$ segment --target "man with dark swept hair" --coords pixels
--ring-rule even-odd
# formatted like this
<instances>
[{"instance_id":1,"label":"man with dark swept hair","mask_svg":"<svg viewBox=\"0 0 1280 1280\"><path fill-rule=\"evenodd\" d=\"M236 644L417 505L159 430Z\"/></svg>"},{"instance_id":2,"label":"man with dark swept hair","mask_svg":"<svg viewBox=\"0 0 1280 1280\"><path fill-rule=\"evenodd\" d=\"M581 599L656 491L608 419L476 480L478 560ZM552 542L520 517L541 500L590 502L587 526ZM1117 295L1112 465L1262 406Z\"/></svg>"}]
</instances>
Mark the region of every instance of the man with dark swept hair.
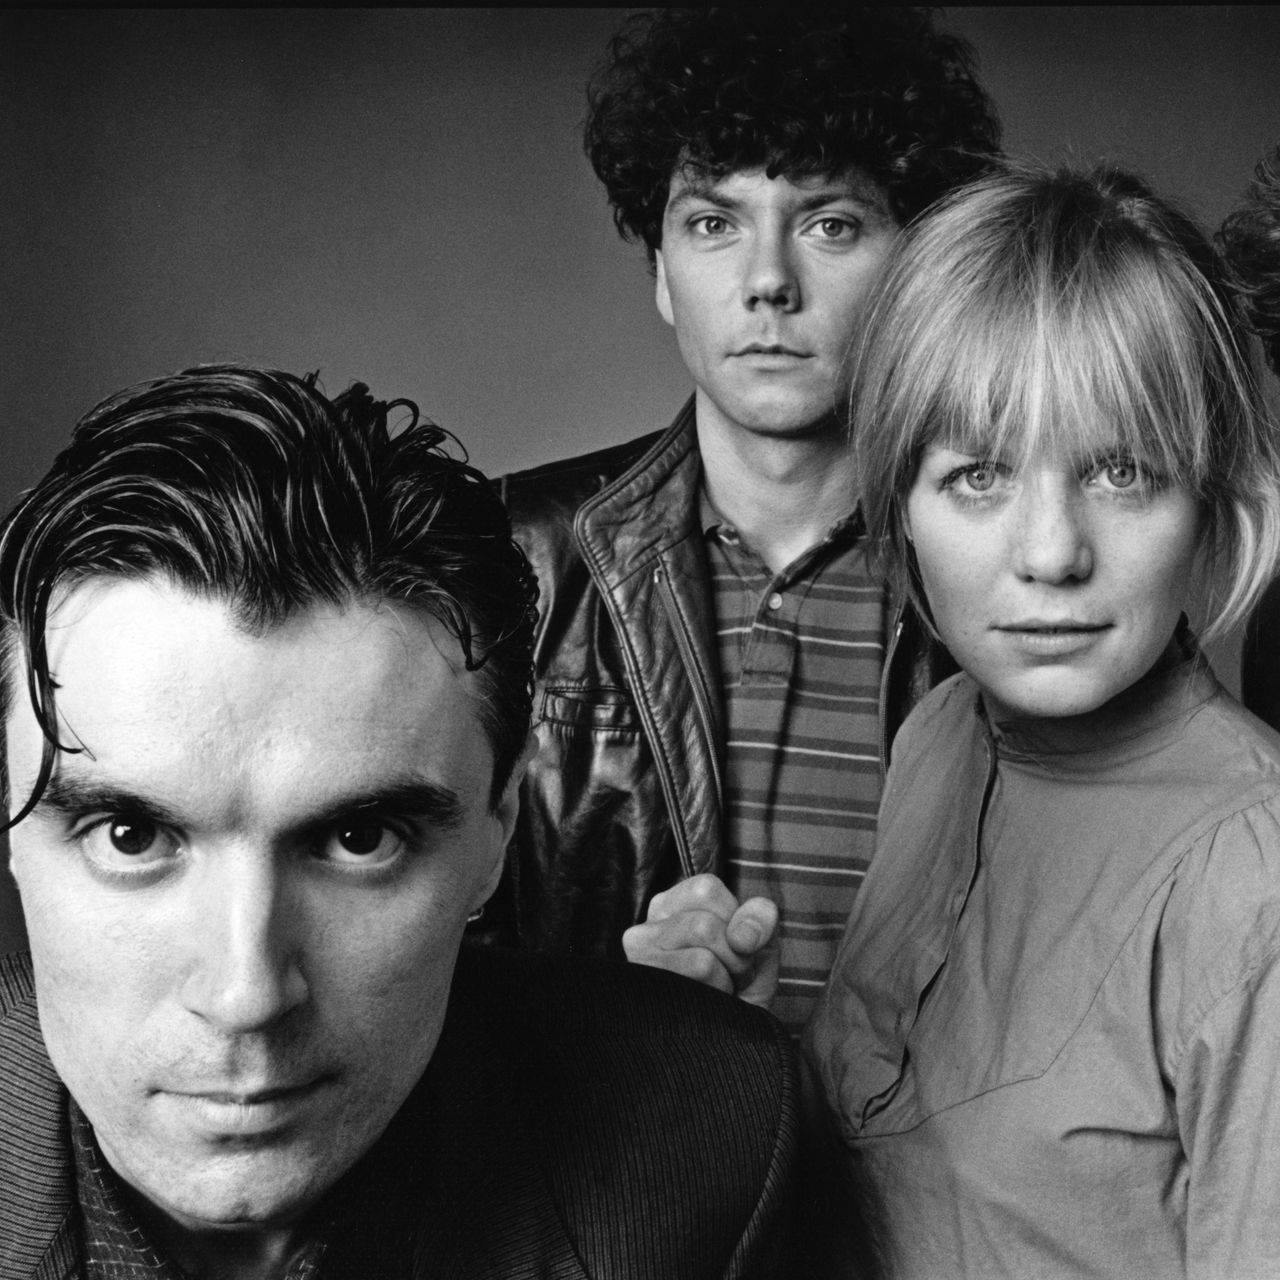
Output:
<instances>
[{"instance_id":1,"label":"man with dark swept hair","mask_svg":"<svg viewBox=\"0 0 1280 1280\"><path fill-rule=\"evenodd\" d=\"M459 944L499 878L528 751L535 583L495 491L408 402L377 403L360 383L330 401L311 377L217 365L158 380L105 400L0 528L5 738L12 858L32 951L0 960L0 1275L8 1278L134 1276L309 1280L431 1276L769 1277L780 1273L789 1233L796 1105L791 1049L768 1018L720 995L626 965L537 960Z\"/></svg>"},{"instance_id":2,"label":"man with dark swept hair","mask_svg":"<svg viewBox=\"0 0 1280 1280\"><path fill-rule=\"evenodd\" d=\"M942 672L912 629L900 636L882 583L868 575L841 417L864 301L898 228L936 198L983 171L998 148L999 128L963 42L939 30L925 10L812 4L662 10L633 18L616 37L591 91L585 145L623 235L643 241L654 271L657 309L673 329L696 391L667 432L507 478L504 493L543 590L535 650L540 747L530 767L508 870L516 934L530 948L629 955L766 1004L797 1030L824 980L872 849L883 750L912 700Z\"/></svg>"}]
</instances>

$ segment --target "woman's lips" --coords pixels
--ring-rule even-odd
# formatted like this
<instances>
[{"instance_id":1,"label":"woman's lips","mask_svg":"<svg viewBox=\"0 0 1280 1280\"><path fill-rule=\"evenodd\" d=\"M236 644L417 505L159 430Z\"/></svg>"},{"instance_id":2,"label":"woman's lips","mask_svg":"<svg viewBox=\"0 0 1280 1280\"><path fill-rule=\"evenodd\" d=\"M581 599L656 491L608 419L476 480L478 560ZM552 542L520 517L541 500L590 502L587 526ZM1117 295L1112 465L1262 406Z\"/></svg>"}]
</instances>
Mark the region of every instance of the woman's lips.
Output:
<instances>
[{"instance_id":1,"label":"woman's lips","mask_svg":"<svg viewBox=\"0 0 1280 1280\"><path fill-rule=\"evenodd\" d=\"M1031 656L1054 657L1065 657L1084 651L1096 643L1110 628L1110 624L1075 622L1048 623L1036 622L1020 622L998 625L994 629L1008 638L1016 648Z\"/></svg>"}]
</instances>

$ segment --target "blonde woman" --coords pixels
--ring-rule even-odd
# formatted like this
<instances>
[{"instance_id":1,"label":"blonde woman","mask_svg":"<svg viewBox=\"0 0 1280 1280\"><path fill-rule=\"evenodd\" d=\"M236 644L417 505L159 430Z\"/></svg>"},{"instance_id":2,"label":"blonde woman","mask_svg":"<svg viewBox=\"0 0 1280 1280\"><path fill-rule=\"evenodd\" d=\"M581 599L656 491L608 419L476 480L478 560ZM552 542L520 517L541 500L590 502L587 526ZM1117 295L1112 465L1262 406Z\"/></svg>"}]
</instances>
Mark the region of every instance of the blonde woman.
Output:
<instances>
[{"instance_id":1,"label":"blonde woman","mask_svg":"<svg viewBox=\"0 0 1280 1280\"><path fill-rule=\"evenodd\" d=\"M875 859L805 1042L857 1178L877 1213L885 1268L894 1277L1248 1277L1280 1274L1280 740L1219 687L1185 621L1194 600L1207 596L1206 635L1242 617L1272 573L1280 546L1280 466L1235 311L1210 246L1187 219L1126 174L1010 170L965 189L906 233L881 284L851 409L866 521L891 574L963 668L924 700L894 742Z\"/></svg>"}]
</instances>

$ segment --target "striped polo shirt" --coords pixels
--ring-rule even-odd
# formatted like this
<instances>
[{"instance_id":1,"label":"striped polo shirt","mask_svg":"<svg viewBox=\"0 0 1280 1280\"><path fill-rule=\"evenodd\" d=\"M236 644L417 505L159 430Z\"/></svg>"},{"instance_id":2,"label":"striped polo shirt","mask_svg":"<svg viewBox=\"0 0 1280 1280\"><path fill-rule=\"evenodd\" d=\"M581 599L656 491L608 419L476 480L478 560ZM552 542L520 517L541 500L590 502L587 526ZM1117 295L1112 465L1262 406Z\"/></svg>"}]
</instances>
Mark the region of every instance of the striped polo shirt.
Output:
<instances>
[{"instance_id":1,"label":"striped polo shirt","mask_svg":"<svg viewBox=\"0 0 1280 1280\"><path fill-rule=\"evenodd\" d=\"M703 493L702 516L713 584L726 727L725 816L726 882L740 899L758 895L771 898L780 909L781 975L773 1012L797 1035L827 977L852 904L872 856L880 791L878 701L888 611L885 586L868 574L858 515L835 524L825 539L775 575L716 512Z\"/></svg>"}]
</instances>

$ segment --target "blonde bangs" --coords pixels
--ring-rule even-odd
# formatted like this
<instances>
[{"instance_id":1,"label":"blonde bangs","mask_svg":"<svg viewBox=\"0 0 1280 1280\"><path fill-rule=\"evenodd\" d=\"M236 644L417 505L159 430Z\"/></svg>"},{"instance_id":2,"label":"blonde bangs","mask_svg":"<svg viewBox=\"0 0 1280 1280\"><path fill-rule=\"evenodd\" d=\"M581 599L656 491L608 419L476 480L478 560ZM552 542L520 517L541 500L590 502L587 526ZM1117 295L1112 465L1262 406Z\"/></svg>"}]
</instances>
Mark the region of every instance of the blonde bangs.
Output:
<instances>
[{"instance_id":1,"label":"blonde bangs","mask_svg":"<svg viewBox=\"0 0 1280 1280\"><path fill-rule=\"evenodd\" d=\"M916 329L913 347L899 349L898 377L914 385L911 408L917 428L900 437L901 452L915 455L931 443L1019 465L1034 454L1057 452L1084 458L1114 451L1132 457L1141 468L1200 493L1210 472L1213 407L1206 393L1205 371L1216 363L1205 339L1211 296L1175 286L1146 255L1135 253L1078 261L1068 273L1046 253L990 255L987 278L970 290L958 289Z\"/></svg>"}]
</instances>

